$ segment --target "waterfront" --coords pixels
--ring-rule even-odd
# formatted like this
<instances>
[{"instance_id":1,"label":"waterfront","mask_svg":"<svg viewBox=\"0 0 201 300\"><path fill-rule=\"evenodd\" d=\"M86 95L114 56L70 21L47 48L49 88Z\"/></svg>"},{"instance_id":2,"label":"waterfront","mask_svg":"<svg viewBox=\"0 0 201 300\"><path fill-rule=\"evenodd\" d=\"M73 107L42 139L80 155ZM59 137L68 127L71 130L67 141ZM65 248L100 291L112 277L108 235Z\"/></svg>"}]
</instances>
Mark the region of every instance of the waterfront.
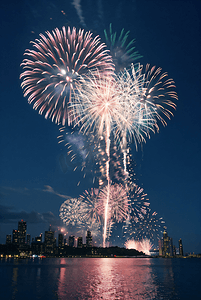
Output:
<instances>
[{"instance_id":1,"label":"waterfront","mask_svg":"<svg viewBox=\"0 0 201 300\"><path fill-rule=\"evenodd\" d=\"M201 267L201 259L187 259L139 258L64 258L38 259L23 259L25 260L3 259L0 262L0 281L1 295L2 299L22 299L38 299L49 300L58 299L62 300L67 299L157 299L179 299L184 300L193 299L195 300L200 299L201 291L200 281L201 277L200 271Z\"/></svg>"}]
</instances>

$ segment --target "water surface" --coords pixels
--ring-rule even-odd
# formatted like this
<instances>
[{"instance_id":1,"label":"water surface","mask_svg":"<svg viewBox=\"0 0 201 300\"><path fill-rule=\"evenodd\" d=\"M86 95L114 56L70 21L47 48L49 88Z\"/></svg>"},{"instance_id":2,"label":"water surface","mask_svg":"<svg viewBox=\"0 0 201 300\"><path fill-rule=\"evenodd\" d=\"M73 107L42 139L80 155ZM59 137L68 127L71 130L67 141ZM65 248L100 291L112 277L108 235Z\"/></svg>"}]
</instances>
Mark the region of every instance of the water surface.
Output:
<instances>
[{"instance_id":1,"label":"water surface","mask_svg":"<svg viewBox=\"0 0 201 300\"><path fill-rule=\"evenodd\" d=\"M201 277L200 273L201 267L201 259L174 259L140 258L54 258L52 259L0 260L0 283L2 299L30 299L44 299L42 300L60 299L137 299L141 300L146 299L181 299L192 300L201 299Z\"/></svg>"}]
</instances>

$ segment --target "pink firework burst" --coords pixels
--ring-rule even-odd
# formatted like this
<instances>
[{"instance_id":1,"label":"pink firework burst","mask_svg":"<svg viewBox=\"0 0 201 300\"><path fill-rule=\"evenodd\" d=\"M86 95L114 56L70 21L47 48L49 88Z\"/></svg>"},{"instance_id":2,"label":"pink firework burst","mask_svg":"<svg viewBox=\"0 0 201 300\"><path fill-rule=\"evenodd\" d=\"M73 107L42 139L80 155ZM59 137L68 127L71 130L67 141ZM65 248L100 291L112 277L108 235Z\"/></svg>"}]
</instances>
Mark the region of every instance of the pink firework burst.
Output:
<instances>
[{"instance_id":1,"label":"pink firework burst","mask_svg":"<svg viewBox=\"0 0 201 300\"><path fill-rule=\"evenodd\" d=\"M91 224L97 223L101 224L102 222L102 218L99 212L100 212L100 202L98 198L99 190L100 189L91 188L91 190L87 191L86 189L85 192L81 195L80 195L79 199L83 204L85 206L85 210L83 213L83 217L86 221L86 223Z\"/></svg>"},{"instance_id":2,"label":"pink firework burst","mask_svg":"<svg viewBox=\"0 0 201 300\"><path fill-rule=\"evenodd\" d=\"M50 118L56 123L66 124L68 119L68 124L71 124L70 103L73 97L79 77L84 75L89 71L96 69L102 74L108 74L112 73L114 69L111 56L108 55L108 50L105 50L106 44L100 43L100 39L97 35L94 39L91 32L85 32L82 30L76 31L76 27L72 29L63 27L61 31L57 28L50 33L47 30L46 35L40 34L40 38L32 42L34 49L32 50L27 49L24 54L26 56L21 65L24 70L20 77L23 80L21 85L23 89L25 97L28 96L28 102L33 105L34 109L39 111L39 114L44 114L46 118Z\"/></svg>"},{"instance_id":3,"label":"pink firework burst","mask_svg":"<svg viewBox=\"0 0 201 300\"><path fill-rule=\"evenodd\" d=\"M142 252L146 254L146 255L150 255L150 250L152 249L153 245L149 239L136 240L132 239L131 240L127 240L125 243L126 248L129 249L134 249L140 252Z\"/></svg>"},{"instance_id":4,"label":"pink firework burst","mask_svg":"<svg viewBox=\"0 0 201 300\"><path fill-rule=\"evenodd\" d=\"M106 204L106 200L109 194L108 206L107 211L107 219L119 222L127 218L128 211L130 199L129 201L126 190L124 186L120 184L114 184L112 185L108 185L101 189L99 193L100 209L100 213L104 214L106 207L105 209Z\"/></svg>"}]
</instances>

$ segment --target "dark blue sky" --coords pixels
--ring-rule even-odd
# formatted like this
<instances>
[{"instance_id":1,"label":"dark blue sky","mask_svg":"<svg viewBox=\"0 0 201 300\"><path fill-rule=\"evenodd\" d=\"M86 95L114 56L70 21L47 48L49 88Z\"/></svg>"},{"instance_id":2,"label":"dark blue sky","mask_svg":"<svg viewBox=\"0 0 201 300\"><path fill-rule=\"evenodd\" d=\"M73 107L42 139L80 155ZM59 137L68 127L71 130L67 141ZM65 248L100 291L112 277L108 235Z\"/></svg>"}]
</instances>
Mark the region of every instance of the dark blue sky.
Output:
<instances>
[{"instance_id":1,"label":"dark blue sky","mask_svg":"<svg viewBox=\"0 0 201 300\"><path fill-rule=\"evenodd\" d=\"M79 189L76 185L81 177L79 173L63 172L59 164L59 158L63 150L57 143L58 127L49 120L45 120L43 116L38 115L27 102L21 90L19 76L22 71L20 67L25 49L30 48L29 41L37 38L38 34L65 25L85 28L103 37L103 31L111 22L115 31L119 32L123 27L130 32L130 38L136 38L136 48L143 56L141 63L159 66L173 78L176 84L179 99L174 117L165 128L160 127L160 133L152 136L138 153L132 153L138 164L139 181L150 199L151 206L166 222L168 233L173 239L174 244L178 247L178 239L182 238L185 252L201 252L201 199L200 195L201 177L201 129L200 114L201 108L200 85L201 80L200 69L200 10L201 6L199 1L175 0L144 0L122 1L90 0L80 1L81 18L71 1L29 1L11 1L1 4L1 66L0 71L1 93L0 123L1 129L1 148L0 163L1 167L0 182L0 243L4 243L6 234L11 234L13 228L17 228L17 223L22 217L28 222L28 231L34 236L48 229L49 223L58 224L59 207L65 199L65 195L76 197L86 189L92 187L88 180L82 180Z\"/></svg>"}]
</instances>

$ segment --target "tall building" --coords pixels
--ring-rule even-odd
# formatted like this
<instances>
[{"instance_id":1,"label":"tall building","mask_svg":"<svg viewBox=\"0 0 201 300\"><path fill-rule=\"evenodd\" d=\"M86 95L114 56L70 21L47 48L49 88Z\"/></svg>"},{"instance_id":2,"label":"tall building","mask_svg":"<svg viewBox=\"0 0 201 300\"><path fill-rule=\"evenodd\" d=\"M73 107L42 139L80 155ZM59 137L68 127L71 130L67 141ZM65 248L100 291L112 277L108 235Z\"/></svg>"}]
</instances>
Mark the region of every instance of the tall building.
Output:
<instances>
[{"instance_id":1,"label":"tall building","mask_svg":"<svg viewBox=\"0 0 201 300\"><path fill-rule=\"evenodd\" d=\"M11 235L6 235L6 245L11 244L11 241L12 243Z\"/></svg>"},{"instance_id":2,"label":"tall building","mask_svg":"<svg viewBox=\"0 0 201 300\"><path fill-rule=\"evenodd\" d=\"M170 240L166 231L164 231L163 234L163 255L168 256L170 255Z\"/></svg>"},{"instance_id":3,"label":"tall building","mask_svg":"<svg viewBox=\"0 0 201 300\"><path fill-rule=\"evenodd\" d=\"M26 230L27 226L25 221L22 220L18 222L18 241L19 247L21 247L25 246L26 236Z\"/></svg>"},{"instance_id":4,"label":"tall building","mask_svg":"<svg viewBox=\"0 0 201 300\"><path fill-rule=\"evenodd\" d=\"M86 247L92 247L92 236L90 231L87 231L86 242Z\"/></svg>"},{"instance_id":5,"label":"tall building","mask_svg":"<svg viewBox=\"0 0 201 300\"><path fill-rule=\"evenodd\" d=\"M16 245L18 245L18 230L13 230L12 237L12 243Z\"/></svg>"},{"instance_id":6,"label":"tall building","mask_svg":"<svg viewBox=\"0 0 201 300\"><path fill-rule=\"evenodd\" d=\"M55 240L54 237L54 233L49 227L49 231L45 231L45 239L44 241L45 251L47 255L53 255L54 253Z\"/></svg>"},{"instance_id":7,"label":"tall building","mask_svg":"<svg viewBox=\"0 0 201 300\"><path fill-rule=\"evenodd\" d=\"M173 246L173 239L171 238L170 237L169 244L170 256L173 256L174 255Z\"/></svg>"},{"instance_id":8,"label":"tall building","mask_svg":"<svg viewBox=\"0 0 201 300\"><path fill-rule=\"evenodd\" d=\"M173 248L173 242L172 238L169 237L166 230L165 232L164 230L163 234L163 238L160 240L159 241L159 255L162 256L172 256L174 255Z\"/></svg>"},{"instance_id":9,"label":"tall building","mask_svg":"<svg viewBox=\"0 0 201 300\"><path fill-rule=\"evenodd\" d=\"M71 235L70 237L69 235L69 245L70 247L74 247L74 239L75 237Z\"/></svg>"},{"instance_id":10,"label":"tall building","mask_svg":"<svg viewBox=\"0 0 201 300\"><path fill-rule=\"evenodd\" d=\"M173 247L173 256L176 256L176 248L174 244Z\"/></svg>"},{"instance_id":11,"label":"tall building","mask_svg":"<svg viewBox=\"0 0 201 300\"><path fill-rule=\"evenodd\" d=\"M158 241L159 245L159 256L162 256L163 254L163 239L159 239Z\"/></svg>"},{"instance_id":12,"label":"tall building","mask_svg":"<svg viewBox=\"0 0 201 300\"><path fill-rule=\"evenodd\" d=\"M61 234L58 234L58 246L59 248L63 248L64 246L64 238L63 234L59 233Z\"/></svg>"},{"instance_id":13,"label":"tall building","mask_svg":"<svg viewBox=\"0 0 201 300\"><path fill-rule=\"evenodd\" d=\"M83 241L82 237L78 237L77 248L82 248L83 242Z\"/></svg>"},{"instance_id":14,"label":"tall building","mask_svg":"<svg viewBox=\"0 0 201 300\"><path fill-rule=\"evenodd\" d=\"M31 240L31 235L29 234L27 234L27 241L26 241L28 246L30 246Z\"/></svg>"},{"instance_id":15,"label":"tall building","mask_svg":"<svg viewBox=\"0 0 201 300\"><path fill-rule=\"evenodd\" d=\"M183 256L183 247L181 237L179 240L179 255Z\"/></svg>"}]
</instances>

